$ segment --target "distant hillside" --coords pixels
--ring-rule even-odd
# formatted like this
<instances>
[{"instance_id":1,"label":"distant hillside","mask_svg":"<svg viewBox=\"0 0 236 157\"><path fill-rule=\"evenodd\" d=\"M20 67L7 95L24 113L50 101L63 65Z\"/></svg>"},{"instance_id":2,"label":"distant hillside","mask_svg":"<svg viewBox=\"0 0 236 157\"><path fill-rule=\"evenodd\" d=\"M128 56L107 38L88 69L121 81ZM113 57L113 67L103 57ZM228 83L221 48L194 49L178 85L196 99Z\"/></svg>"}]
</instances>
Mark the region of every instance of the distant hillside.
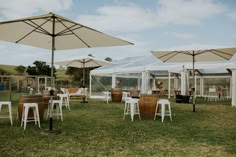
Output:
<instances>
[{"instance_id":1,"label":"distant hillside","mask_svg":"<svg viewBox=\"0 0 236 157\"><path fill-rule=\"evenodd\" d=\"M11 75L16 75L17 73L18 72L14 69L18 66L12 65L4 65L0 64L0 69L5 70L7 72Z\"/></svg>"},{"instance_id":2,"label":"distant hillside","mask_svg":"<svg viewBox=\"0 0 236 157\"><path fill-rule=\"evenodd\" d=\"M18 66L12 65L4 65L0 64L0 69L1 69L5 71L10 75L17 75L17 71L14 69ZM57 76L57 80L63 80L70 79L70 76L65 74L66 70L64 69L55 69L57 70L56 75Z\"/></svg>"}]
</instances>

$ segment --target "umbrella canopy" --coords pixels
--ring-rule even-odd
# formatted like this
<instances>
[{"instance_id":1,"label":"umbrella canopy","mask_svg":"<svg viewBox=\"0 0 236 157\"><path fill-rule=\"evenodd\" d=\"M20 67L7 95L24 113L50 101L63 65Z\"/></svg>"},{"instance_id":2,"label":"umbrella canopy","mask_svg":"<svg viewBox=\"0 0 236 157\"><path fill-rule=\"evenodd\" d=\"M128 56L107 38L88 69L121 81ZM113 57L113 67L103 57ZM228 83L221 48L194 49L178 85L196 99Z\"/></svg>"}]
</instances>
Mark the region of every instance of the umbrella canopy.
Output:
<instances>
[{"instance_id":1,"label":"umbrella canopy","mask_svg":"<svg viewBox=\"0 0 236 157\"><path fill-rule=\"evenodd\" d=\"M115 46L128 45L132 44L132 43L116 38L93 29L63 17L53 13L49 13L47 14L19 19L10 21L0 22L0 40L2 40L31 46L36 47L48 49L52 50L52 45L54 42L53 49L56 50L63 50L81 48L101 47L110 46Z\"/></svg>"},{"instance_id":2,"label":"umbrella canopy","mask_svg":"<svg viewBox=\"0 0 236 157\"><path fill-rule=\"evenodd\" d=\"M231 59L232 57L236 52L236 48L222 48L220 49L215 49L195 50L184 50L164 51L151 51L153 55L159 59L164 62L192 62L193 64L193 71L195 71L195 62L199 62L216 61L223 61ZM192 100L193 106L193 112L195 112L195 87L193 87L193 102ZM193 86L195 86L195 72L193 72Z\"/></svg>"},{"instance_id":3,"label":"umbrella canopy","mask_svg":"<svg viewBox=\"0 0 236 157\"><path fill-rule=\"evenodd\" d=\"M104 60L101 60L94 57L88 56L84 56L86 57L81 57L77 59L74 60L62 61L55 62L54 64L65 66L71 67L82 68L83 68L83 86L85 86L85 68L94 67L98 67L110 64L112 63Z\"/></svg>"},{"instance_id":4,"label":"umbrella canopy","mask_svg":"<svg viewBox=\"0 0 236 157\"><path fill-rule=\"evenodd\" d=\"M81 68L98 67L110 64L112 63L105 60L101 60L94 57L88 56L84 56L86 57L80 57L76 59L72 60L63 61L59 61L54 63L55 64L63 66L67 66L72 67Z\"/></svg>"},{"instance_id":5,"label":"umbrella canopy","mask_svg":"<svg viewBox=\"0 0 236 157\"><path fill-rule=\"evenodd\" d=\"M134 44L111 36L98 31L68 19L53 13L50 13L41 15L9 21L0 22L0 40L8 41L10 42L27 45L35 47L43 48L52 50L52 55L51 62L53 68L54 61L54 50L61 50L81 48L103 47L110 46L117 46L130 45ZM51 76L53 78L53 69L52 67Z\"/></svg>"},{"instance_id":6,"label":"umbrella canopy","mask_svg":"<svg viewBox=\"0 0 236 157\"><path fill-rule=\"evenodd\" d=\"M53 78L54 53L54 50L61 50L81 48L87 48L98 47L113 46L132 45L132 43L116 38L98 31L63 17L53 13L49 13L47 14L19 19L10 21L0 22L0 40L8 41L10 42L32 46L42 48L49 49L52 51L51 64L51 78ZM52 118L50 115L50 130L52 130ZM55 82L51 81L51 86L54 87L54 83Z\"/></svg>"}]
</instances>

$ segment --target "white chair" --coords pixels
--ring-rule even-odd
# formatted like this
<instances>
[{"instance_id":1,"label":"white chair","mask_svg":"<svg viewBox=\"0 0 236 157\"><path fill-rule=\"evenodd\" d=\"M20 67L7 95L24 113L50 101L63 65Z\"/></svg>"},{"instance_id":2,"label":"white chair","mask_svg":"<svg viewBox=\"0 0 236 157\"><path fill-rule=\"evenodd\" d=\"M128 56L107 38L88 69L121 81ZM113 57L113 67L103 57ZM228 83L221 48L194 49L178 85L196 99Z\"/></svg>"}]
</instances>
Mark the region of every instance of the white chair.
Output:
<instances>
[{"instance_id":1,"label":"white chair","mask_svg":"<svg viewBox=\"0 0 236 157\"><path fill-rule=\"evenodd\" d=\"M9 118L10 120L11 125L13 125L12 116L12 103L9 101L0 101L0 112L3 105L4 106L8 106L9 114L10 115L1 115L0 118Z\"/></svg>"},{"instance_id":2,"label":"white chair","mask_svg":"<svg viewBox=\"0 0 236 157\"><path fill-rule=\"evenodd\" d=\"M211 101L217 101L219 99L217 94L216 87L212 86L214 87L210 87L209 90L208 99L206 100Z\"/></svg>"},{"instance_id":3,"label":"white chair","mask_svg":"<svg viewBox=\"0 0 236 157\"><path fill-rule=\"evenodd\" d=\"M130 97L130 92L127 92L123 91L122 93L122 97L121 102L125 102L128 97Z\"/></svg>"},{"instance_id":4,"label":"white chair","mask_svg":"<svg viewBox=\"0 0 236 157\"><path fill-rule=\"evenodd\" d=\"M157 103L155 112L154 119L155 120L157 115L161 116L162 122L163 124L164 118L165 116L169 116L171 121L172 121L171 110L170 104L169 100L165 99L160 99ZM159 105L162 105L160 106L161 110L159 113L158 109ZM168 106L168 108L166 111L166 106Z\"/></svg>"},{"instance_id":5,"label":"white chair","mask_svg":"<svg viewBox=\"0 0 236 157\"><path fill-rule=\"evenodd\" d=\"M107 91L104 91L102 92L103 96L103 100L107 103L109 103L110 100L111 102L111 92Z\"/></svg>"},{"instance_id":6,"label":"white chair","mask_svg":"<svg viewBox=\"0 0 236 157\"><path fill-rule=\"evenodd\" d=\"M67 94L57 94L57 96L59 96L62 101L62 106L64 106L69 110L70 110L69 97L69 95Z\"/></svg>"},{"instance_id":7,"label":"white chair","mask_svg":"<svg viewBox=\"0 0 236 157\"><path fill-rule=\"evenodd\" d=\"M37 125L37 122L40 129L41 128L40 125L40 120L39 115L38 104L36 103L24 103L23 106L22 116L21 123L21 127L22 127L24 123L24 129L25 131L27 122L35 122L35 125ZM29 109L31 108L33 111L33 117L28 117Z\"/></svg>"},{"instance_id":8,"label":"white chair","mask_svg":"<svg viewBox=\"0 0 236 157\"><path fill-rule=\"evenodd\" d=\"M52 117L56 116L59 120L59 116L62 122L63 120L62 105L62 98L61 96L59 100L49 100L48 108L47 113L47 115L46 120L48 117ZM54 108L56 108L56 111L54 111Z\"/></svg>"},{"instance_id":9,"label":"white chair","mask_svg":"<svg viewBox=\"0 0 236 157\"><path fill-rule=\"evenodd\" d=\"M138 104L139 99L137 99L127 98L125 101L124 113L123 118L124 120L126 115L130 115L131 117L132 122L134 118L134 115L138 115L140 120L141 120L139 106L139 102Z\"/></svg>"}]
</instances>

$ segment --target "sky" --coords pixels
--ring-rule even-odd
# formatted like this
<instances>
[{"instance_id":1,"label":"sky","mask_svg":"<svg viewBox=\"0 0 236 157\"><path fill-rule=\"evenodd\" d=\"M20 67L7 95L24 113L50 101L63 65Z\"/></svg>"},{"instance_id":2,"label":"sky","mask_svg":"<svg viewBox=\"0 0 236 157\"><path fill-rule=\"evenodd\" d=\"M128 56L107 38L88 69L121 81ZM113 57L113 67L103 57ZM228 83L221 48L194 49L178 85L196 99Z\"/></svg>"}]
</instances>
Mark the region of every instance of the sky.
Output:
<instances>
[{"instance_id":1,"label":"sky","mask_svg":"<svg viewBox=\"0 0 236 157\"><path fill-rule=\"evenodd\" d=\"M128 41L135 44L130 46L125 46L98 48L89 48L60 51L55 51L55 61L59 61L75 59L81 56L86 56L90 54L100 59L104 59L109 56L113 60L119 60L128 57L136 56L151 55L150 51L163 50L204 49L213 48L236 47L236 0L0 0L0 21L10 20L53 12L60 15L105 33ZM51 50L43 49L6 42L0 40L0 64L17 65L31 65L35 60L51 62Z\"/></svg>"}]
</instances>

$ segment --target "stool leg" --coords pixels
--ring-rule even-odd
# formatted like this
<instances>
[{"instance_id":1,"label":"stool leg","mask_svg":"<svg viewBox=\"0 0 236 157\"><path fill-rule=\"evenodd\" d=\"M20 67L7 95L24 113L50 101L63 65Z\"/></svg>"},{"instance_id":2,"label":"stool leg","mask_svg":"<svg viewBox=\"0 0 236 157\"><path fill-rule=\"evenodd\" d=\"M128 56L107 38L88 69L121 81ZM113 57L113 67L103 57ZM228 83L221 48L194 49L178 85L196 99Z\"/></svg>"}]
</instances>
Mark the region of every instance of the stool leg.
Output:
<instances>
[{"instance_id":1,"label":"stool leg","mask_svg":"<svg viewBox=\"0 0 236 157\"><path fill-rule=\"evenodd\" d=\"M169 102L168 104L169 112L170 120L172 121L171 109L170 104Z\"/></svg>"},{"instance_id":2,"label":"stool leg","mask_svg":"<svg viewBox=\"0 0 236 157\"><path fill-rule=\"evenodd\" d=\"M135 107L133 102L131 102L130 105L130 111L131 119L133 122L134 116L134 107Z\"/></svg>"},{"instance_id":3,"label":"stool leg","mask_svg":"<svg viewBox=\"0 0 236 157\"><path fill-rule=\"evenodd\" d=\"M9 116L11 124L13 127L12 114L12 104L10 102L8 106L9 108Z\"/></svg>"},{"instance_id":4,"label":"stool leg","mask_svg":"<svg viewBox=\"0 0 236 157\"><path fill-rule=\"evenodd\" d=\"M61 120L63 123L63 118L62 109L62 105L63 104L59 103L59 110L60 112Z\"/></svg>"},{"instance_id":5,"label":"stool leg","mask_svg":"<svg viewBox=\"0 0 236 157\"><path fill-rule=\"evenodd\" d=\"M163 124L165 113L165 104L163 103L161 103L161 114L162 122Z\"/></svg>"},{"instance_id":6,"label":"stool leg","mask_svg":"<svg viewBox=\"0 0 236 157\"><path fill-rule=\"evenodd\" d=\"M154 116L154 121L156 118L156 117L158 110L158 103L157 103Z\"/></svg>"},{"instance_id":7,"label":"stool leg","mask_svg":"<svg viewBox=\"0 0 236 157\"><path fill-rule=\"evenodd\" d=\"M69 102L67 97L64 99L66 99L67 107L68 105L68 109L70 112L70 107Z\"/></svg>"},{"instance_id":8,"label":"stool leg","mask_svg":"<svg viewBox=\"0 0 236 157\"><path fill-rule=\"evenodd\" d=\"M66 101L68 106L69 112L70 110L70 108L69 99L70 98L66 97Z\"/></svg>"},{"instance_id":9,"label":"stool leg","mask_svg":"<svg viewBox=\"0 0 236 157\"><path fill-rule=\"evenodd\" d=\"M37 107L36 108L36 116L39 128L41 128L40 124L39 111Z\"/></svg>"},{"instance_id":10,"label":"stool leg","mask_svg":"<svg viewBox=\"0 0 236 157\"><path fill-rule=\"evenodd\" d=\"M137 113L138 111L139 119L141 120L140 114L139 105L140 104L136 103Z\"/></svg>"},{"instance_id":11,"label":"stool leg","mask_svg":"<svg viewBox=\"0 0 236 157\"><path fill-rule=\"evenodd\" d=\"M21 128L23 125L24 119L25 107L23 106L21 119Z\"/></svg>"},{"instance_id":12,"label":"stool leg","mask_svg":"<svg viewBox=\"0 0 236 157\"><path fill-rule=\"evenodd\" d=\"M59 103L57 107L56 105L56 111L57 119L59 119L60 109L60 105Z\"/></svg>"},{"instance_id":13,"label":"stool leg","mask_svg":"<svg viewBox=\"0 0 236 157\"><path fill-rule=\"evenodd\" d=\"M28 112L29 108L27 107L25 108L24 117L24 131L26 129L26 125L28 116Z\"/></svg>"},{"instance_id":14,"label":"stool leg","mask_svg":"<svg viewBox=\"0 0 236 157\"><path fill-rule=\"evenodd\" d=\"M127 111L127 103L125 103L124 111L123 120L125 119L125 115Z\"/></svg>"}]
</instances>

